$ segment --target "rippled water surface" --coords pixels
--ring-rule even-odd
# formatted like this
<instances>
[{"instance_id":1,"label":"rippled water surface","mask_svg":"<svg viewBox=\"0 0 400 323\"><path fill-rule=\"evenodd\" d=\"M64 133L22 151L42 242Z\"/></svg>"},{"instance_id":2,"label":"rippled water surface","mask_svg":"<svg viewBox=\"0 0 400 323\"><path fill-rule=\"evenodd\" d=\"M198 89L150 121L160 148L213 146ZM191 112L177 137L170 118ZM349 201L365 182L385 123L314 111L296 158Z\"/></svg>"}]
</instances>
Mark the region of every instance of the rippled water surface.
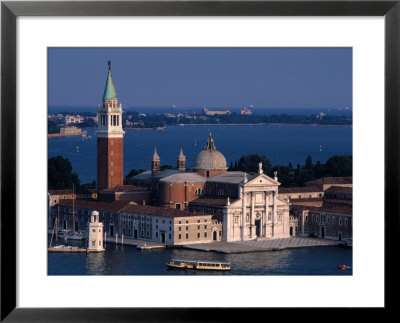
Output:
<instances>
[{"instance_id":1,"label":"rippled water surface","mask_svg":"<svg viewBox=\"0 0 400 323\"><path fill-rule=\"evenodd\" d=\"M62 253L48 253L48 275L55 275L352 275L352 269L346 270L339 270L337 266L343 264L352 266L352 250L340 247L323 247L301 248L267 252L255 252L239 254L225 254L182 249L139 250L131 246L116 246L112 244L107 244L106 252L102 253L78 253L74 254ZM198 271L167 269L166 264L172 258L179 258L231 262L231 272Z\"/></svg>"},{"instance_id":2,"label":"rippled water surface","mask_svg":"<svg viewBox=\"0 0 400 323\"><path fill-rule=\"evenodd\" d=\"M352 128L335 126L294 126L252 125L230 126L226 125L214 126L183 126L167 127L164 131L154 130L127 130L124 138L124 175L128 174L132 168L141 169L150 169L152 155L156 146L161 160L161 165L168 164L176 167L176 161L181 145L186 158L186 166L191 168L195 157L204 147L210 130L214 138L217 150L223 153L227 160L228 166L244 155L251 154L266 155L273 165L287 165L290 161L295 168L298 163L303 165L308 155L312 157L312 161L325 163L327 159L334 155L352 155ZM48 157L60 155L70 160L74 169L83 183L91 182L96 179L96 159L97 153L95 129L88 129L88 135L92 138L84 139L78 136L52 139L48 140Z\"/></svg>"}]
</instances>

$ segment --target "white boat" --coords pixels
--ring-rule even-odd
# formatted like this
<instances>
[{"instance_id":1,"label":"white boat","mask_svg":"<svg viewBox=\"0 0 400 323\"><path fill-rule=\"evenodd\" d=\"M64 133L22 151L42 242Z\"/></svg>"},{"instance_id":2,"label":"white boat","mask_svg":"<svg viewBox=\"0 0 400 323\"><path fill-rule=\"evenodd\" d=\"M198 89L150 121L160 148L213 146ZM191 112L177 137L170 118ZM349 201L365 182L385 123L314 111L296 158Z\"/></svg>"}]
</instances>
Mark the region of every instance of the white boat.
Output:
<instances>
[{"instance_id":1,"label":"white boat","mask_svg":"<svg viewBox=\"0 0 400 323\"><path fill-rule=\"evenodd\" d=\"M83 233L77 232L60 231L58 234L58 237L65 239L74 240L81 240L85 238L85 235Z\"/></svg>"},{"instance_id":2,"label":"white boat","mask_svg":"<svg viewBox=\"0 0 400 323\"><path fill-rule=\"evenodd\" d=\"M175 259L171 259L169 263L166 264L168 268L181 269L207 270L211 270L222 271L230 270L230 263L226 262L217 262L198 260L193 260Z\"/></svg>"}]
</instances>

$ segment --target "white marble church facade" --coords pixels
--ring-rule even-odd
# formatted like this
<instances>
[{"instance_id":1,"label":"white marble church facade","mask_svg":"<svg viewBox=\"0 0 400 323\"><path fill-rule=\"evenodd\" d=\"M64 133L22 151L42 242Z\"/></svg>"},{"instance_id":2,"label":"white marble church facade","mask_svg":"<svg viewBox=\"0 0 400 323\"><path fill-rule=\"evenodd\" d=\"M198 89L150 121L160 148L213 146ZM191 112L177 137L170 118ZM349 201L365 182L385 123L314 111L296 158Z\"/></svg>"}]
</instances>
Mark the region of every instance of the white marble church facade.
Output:
<instances>
[{"instance_id":1,"label":"white marble church facade","mask_svg":"<svg viewBox=\"0 0 400 323\"><path fill-rule=\"evenodd\" d=\"M268 239L285 238L290 237L289 218L289 202L281 199L277 196L279 183L276 177L273 179L262 173L262 164L260 168L258 175L249 180L245 177L240 187L240 198L228 204L224 210L223 240L227 242L234 241L242 241L258 239Z\"/></svg>"}]
</instances>

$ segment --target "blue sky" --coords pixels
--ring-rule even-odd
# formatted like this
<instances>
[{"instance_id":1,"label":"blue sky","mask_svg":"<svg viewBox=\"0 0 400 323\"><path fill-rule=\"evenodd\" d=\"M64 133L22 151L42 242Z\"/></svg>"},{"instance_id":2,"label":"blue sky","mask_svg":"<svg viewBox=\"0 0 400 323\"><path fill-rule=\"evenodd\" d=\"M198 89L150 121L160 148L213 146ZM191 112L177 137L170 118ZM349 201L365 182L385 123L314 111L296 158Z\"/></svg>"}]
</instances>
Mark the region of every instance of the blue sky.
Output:
<instances>
[{"instance_id":1,"label":"blue sky","mask_svg":"<svg viewBox=\"0 0 400 323\"><path fill-rule=\"evenodd\" d=\"M251 104L258 108L337 108L352 107L352 48L347 48L48 48L48 103L50 107L93 107L94 113L103 96L108 68L107 61L112 60L112 72L118 98L124 107L130 108L163 107L202 107L215 108L244 107Z\"/></svg>"}]
</instances>

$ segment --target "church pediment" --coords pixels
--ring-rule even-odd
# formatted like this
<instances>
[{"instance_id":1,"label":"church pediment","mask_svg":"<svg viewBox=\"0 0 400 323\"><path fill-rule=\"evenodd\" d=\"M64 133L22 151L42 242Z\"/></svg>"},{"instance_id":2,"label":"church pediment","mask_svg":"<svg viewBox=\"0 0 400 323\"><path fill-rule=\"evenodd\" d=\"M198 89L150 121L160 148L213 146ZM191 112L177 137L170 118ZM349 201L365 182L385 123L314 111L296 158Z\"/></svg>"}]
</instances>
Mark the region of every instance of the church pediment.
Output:
<instances>
[{"instance_id":1,"label":"church pediment","mask_svg":"<svg viewBox=\"0 0 400 323\"><path fill-rule=\"evenodd\" d=\"M259 175L248 181L245 185L246 188L254 187L267 186L274 186L276 187L280 185L280 183L279 182L264 174L259 174Z\"/></svg>"}]
</instances>

